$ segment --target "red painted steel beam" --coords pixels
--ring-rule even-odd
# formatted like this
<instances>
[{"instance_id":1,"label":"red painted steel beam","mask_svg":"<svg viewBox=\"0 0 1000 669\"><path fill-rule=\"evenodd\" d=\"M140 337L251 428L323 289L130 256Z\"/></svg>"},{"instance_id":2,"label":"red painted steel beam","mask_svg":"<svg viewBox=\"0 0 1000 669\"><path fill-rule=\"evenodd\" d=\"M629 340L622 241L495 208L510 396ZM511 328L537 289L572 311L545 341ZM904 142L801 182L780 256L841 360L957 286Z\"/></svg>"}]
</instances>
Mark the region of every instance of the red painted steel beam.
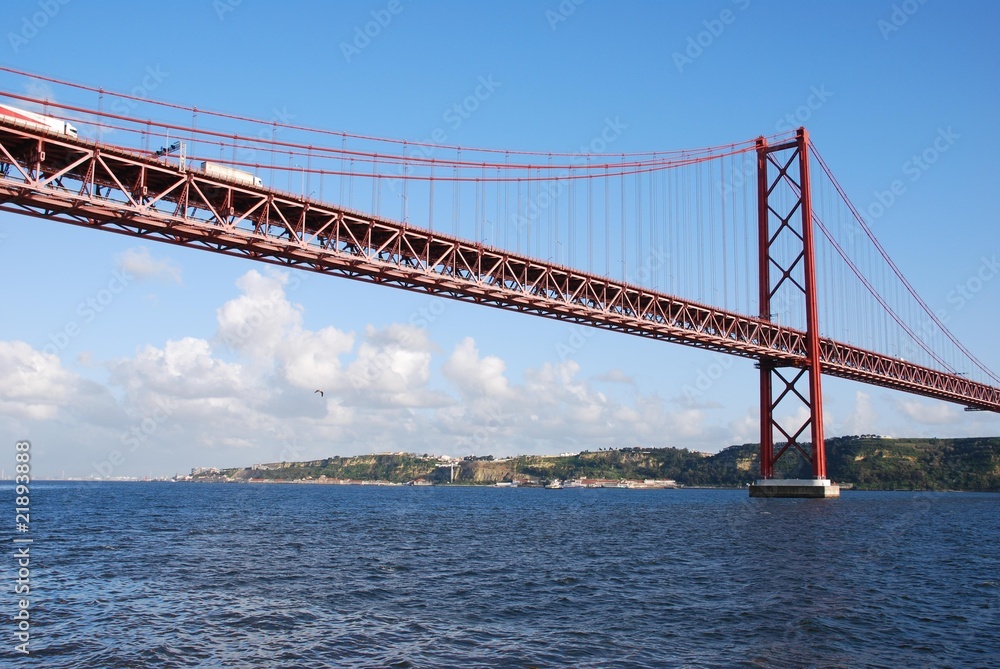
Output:
<instances>
[{"instance_id":1,"label":"red painted steel beam","mask_svg":"<svg viewBox=\"0 0 1000 669\"><path fill-rule=\"evenodd\" d=\"M771 290L770 271L771 261L768 241L770 238L768 204L769 185L767 178L767 141L762 137L757 140L757 150L758 258L759 317L762 321L771 322ZM773 449L773 389L772 385L773 365L769 359L763 357L759 364L759 387L760 405L759 410L760 432L760 471L762 479L773 479L774 454Z\"/></svg>"},{"instance_id":2,"label":"red painted steel beam","mask_svg":"<svg viewBox=\"0 0 1000 669\"><path fill-rule=\"evenodd\" d=\"M799 372L788 379L772 360L761 360L760 459L761 479L773 479L775 463L787 452L794 450L810 463L815 478L826 478L822 404L821 372L816 285L808 163L808 135L800 127L794 142L769 147L762 139L758 143L758 221L759 285L762 319L771 320L772 299L783 289L801 297L806 323L806 348ZM775 416L785 400L809 411L809 419L795 427L789 427ZM795 254L785 258L773 250L788 245L781 240L789 239ZM784 439L776 454L774 440L776 430ZM807 448L801 439L807 428L811 439ZM785 387L774 397L775 379ZM802 380L809 389L802 393L796 385ZM775 280L771 275L771 265L780 273ZM797 277L797 271L802 273L801 282Z\"/></svg>"},{"instance_id":3,"label":"red painted steel beam","mask_svg":"<svg viewBox=\"0 0 1000 669\"><path fill-rule=\"evenodd\" d=\"M813 449L813 474L815 478L826 478L826 465L823 410L823 399L821 385L822 362L820 346L817 288L809 167L809 143L808 134L805 128L799 128L797 135L799 156L800 180L801 223L803 236L805 285L804 287L807 329L807 355L809 394L811 413L811 433Z\"/></svg>"},{"instance_id":4,"label":"red painted steel beam","mask_svg":"<svg viewBox=\"0 0 1000 669\"><path fill-rule=\"evenodd\" d=\"M807 333L791 328L565 267L340 207L314 202L292 194L229 182L197 172L181 172L176 166L138 152L0 124L0 210L379 284L755 359L771 365L803 367L807 359ZM820 357L823 373L1000 413L1000 389L830 340L820 340Z\"/></svg>"}]
</instances>

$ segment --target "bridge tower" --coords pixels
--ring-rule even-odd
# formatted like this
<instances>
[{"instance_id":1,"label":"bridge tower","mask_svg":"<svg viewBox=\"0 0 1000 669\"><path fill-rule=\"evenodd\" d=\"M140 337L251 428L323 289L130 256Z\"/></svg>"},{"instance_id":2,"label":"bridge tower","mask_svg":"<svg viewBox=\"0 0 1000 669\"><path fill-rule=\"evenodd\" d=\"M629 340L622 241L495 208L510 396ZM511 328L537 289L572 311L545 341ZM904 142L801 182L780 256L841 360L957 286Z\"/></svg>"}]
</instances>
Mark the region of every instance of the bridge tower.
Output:
<instances>
[{"instance_id":1,"label":"bridge tower","mask_svg":"<svg viewBox=\"0 0 1000 669\"><path fill-rule=\"evenodd\" d=\"M760 480L750 488L750 495L756 497L839 497L839 488L827 479L824 437L816 276L809 170L809 140L806 128L798 128L795 139L770 146L763 137L757 140L759 284L760 319L770 323L783 313L804 314L804 321L785 324L792 326L805 325L805 360L794 367L765 357L760 359ZM790 452L796 452L811 465L812 479L774 479L775 462Z\"/></svg>"}]
</instances>

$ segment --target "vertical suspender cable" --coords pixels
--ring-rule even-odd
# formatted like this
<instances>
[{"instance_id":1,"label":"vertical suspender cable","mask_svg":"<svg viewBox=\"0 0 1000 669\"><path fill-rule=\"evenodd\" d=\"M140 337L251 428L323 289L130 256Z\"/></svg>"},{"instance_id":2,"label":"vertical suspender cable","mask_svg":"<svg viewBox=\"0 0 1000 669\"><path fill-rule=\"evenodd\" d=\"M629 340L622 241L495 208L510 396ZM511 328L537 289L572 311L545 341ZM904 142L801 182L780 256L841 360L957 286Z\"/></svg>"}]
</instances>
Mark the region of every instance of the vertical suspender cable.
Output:
<instances>
[{"instance_id":1,"label":"vertical suspender cable","mask_svg":"<svg viewBox=\"0 0 1000 669\"><path fill-rule=\"evenodd\" d=\"M638 282L643 270L645 261L643 243L643 220L641 171L635 174L635 191L634 196L635 202L636 238L636 246L635 281Z\"/></svg>"},{"instance_id":2,"label":"vertical suspender cable","mask_svg":"<svg viewBox=\"0 0 1000 669\"><path fill-rule=\"evenodd\" d=\"M626 227L626 207L625 168L625 155L622 153L621 162L621 215L620 219L621 227L621 261L622 269L621 280L625 281L627 273L627 250Z\"/></svg>"},{"instance_id":3,"label":"vertical suspender cable","mask_svg":"<svg viewBox=\"0 0 1000 669\"><path fill-rule=\"evenodd\" d=\"M342 147L340 159L340 176L339 174L340 190L339 203L343 206L345 199L346 178L344 173L345 169L346 141L347 143L346 133L344 133L342 139ZM273 150L272 153L272 166L271 179L273 183ZM274 130L272 133L272 143L275 141ZM276 132L276 122L274 126Z\"/></svg>"},{"instance_id":4,"label":"vertical suspender cable","mask_svg":"<svg viewBox=\"0 0 1000 669\"><path fill-rule=\"evenodd\" d=\"M453 177L452 189L453 195L452 218L452 232L454 236L458 236L461 201L461 182L459 179L459 168L458 164L461 160L461 149L458 148L456 154L456 162L453 167Z\"/></svg>"},{"instance_id":5,"label":"vertical suspender cable","mask_svg":"<svg viewBox=\"0 0 1000 669\"><path fill-rule=\"evenodd\" d=\"M504 235L504 247L509 249L509 238L508 225L510 221L509 210L509 186L510 180L509 178L511 173L509 163L509 151L505 153L504 176L504 200L503 205L504 211L503 215Z\"/></svg>"},{"instance_id":6,"label":"vertical suspender cable","mask_svg":"<svg viewBox=\"0 0 1000 669\"><path fill-rule=\"evenodd\" d=\"M610 186L609 165L605 164L605 196L605 219L604 223L605 231L605 275L610 278L611 272L611 233L610 210Z\"/></svg>"},{"instance_id":7,"label":"vertical suspender cable","mask_svg":"<svg viewBox=\"0 0 1000 669\"><path fill-rule=\"evenodd\" d=\"M428 223L429 230L434 231L434 181L435 177L434 170L434 161L432 161L430 165L429 188L429 200Z\"/></svg>"},{"instance_id":8,"label":"vertical suspender cable","mask_svg":"<svg viewBox=\"0 0 1000 669\"><path fill-rule=\"evenodd\" d=\"M593 187L593 174L591 173L590 156L588 155L587 179L588 199L588 233L587 237L588 243L588 260L587 271L591 273L593 272Z\"/></svg>"}]
</instances>

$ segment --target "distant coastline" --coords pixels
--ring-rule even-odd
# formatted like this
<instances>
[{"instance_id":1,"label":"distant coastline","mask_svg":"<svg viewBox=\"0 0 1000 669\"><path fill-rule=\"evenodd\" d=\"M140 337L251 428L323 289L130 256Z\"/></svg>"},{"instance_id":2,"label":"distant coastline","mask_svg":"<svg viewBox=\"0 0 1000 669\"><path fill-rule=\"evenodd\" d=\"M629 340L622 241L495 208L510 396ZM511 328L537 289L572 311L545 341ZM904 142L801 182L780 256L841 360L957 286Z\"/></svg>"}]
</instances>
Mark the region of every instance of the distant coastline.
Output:
<instances>
[{"instance_id":1,"label":"distant coastline","mask_svg":"<svg viewBox=\"0 0 1000 669\"><path fill-rule=\"evenodd\" d=\"M290 483L352 485L493 485L528 487L562 486L638 488L653 489L683 487L718 488L740 488L755 480L758 469L758 446L754 444L733 445L714 455L681 449L635 447L561 454L554 456L521 456L499 459L489 456L458 458L401 452L330 458L315 461L266 463L234 468L198 468L177 480L200 482ZM846 489L881 490L1000 491L1000 438L936 439L890 439L868 434L827 439L828 475ZM805 463L790 457L780 461L776 476L783 478L810 477Z\"/></svg>"}]
</instances>

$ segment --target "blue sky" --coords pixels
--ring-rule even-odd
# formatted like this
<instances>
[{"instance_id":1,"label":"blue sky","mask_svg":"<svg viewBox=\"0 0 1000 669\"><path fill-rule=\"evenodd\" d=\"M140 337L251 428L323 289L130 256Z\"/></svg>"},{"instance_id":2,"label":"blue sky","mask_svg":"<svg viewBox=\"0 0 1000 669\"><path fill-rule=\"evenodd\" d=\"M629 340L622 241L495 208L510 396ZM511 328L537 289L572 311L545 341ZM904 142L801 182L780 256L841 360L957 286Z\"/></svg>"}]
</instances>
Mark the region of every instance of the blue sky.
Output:
<instances>
[{"instance_id":1,"label":"blue sky","mask_svg":"<svg viewBox=\"0 0 1000 669\"><path fill-rule=\"evenodd\" d=\"M946 128L959 138L871 225L891 255L932 307L948 309L954 334L993 370L1000 369L995 339L1000 302L1000 282L987 281L960 309L947 298L1000 249L996 197L1000 55L991 32L1000 17L995 3L879 2L825 4L748 0L689 3L633 2L416 2L270 3L229 0L150 3L103 2L99 12L82 2L4 2L0 64L113 90L130 90L148 81L151 98L266 119L281 111L302 125L418 141L443 128L449 144L544 151L575 151L613 117L628 124L614 151L671 150L739 141L803 124L853 200L864 211L905 169ZM757 374L748 361L481 308L315 275L280 273L250 262L4 214L0 216L0 272L7 314L0 322L0 428L8 441L33 439L37 476L168 475L198 466L234 466L276 460L389 450L465 454L548 453L640 444L716 451L730 444L757 441ZM998 418L870 387L826 379L827 434L879 433L900 436L996 435ZM134 279L52 356L44 350L123 269ZM221 341L228 329L263 303L269 306L267 333L256 348L228 349ZM304 389L318 368L336 377L388 358L391 375L369 370L365 387L332 381L323 402ZM447 112L474 90L482 76L499 83L494 93L457 126ZM696 406L683 402L681 389L708 374L719 377ZM373 14L391 18L367 44L353 42ZM24 93L26 80L2 74L0 90ZM293 343L300 357L277 353ZM30 358L38 375L20 373ZM145 425L138 445L128 434Z\"/></svg>"}]
</instances>

